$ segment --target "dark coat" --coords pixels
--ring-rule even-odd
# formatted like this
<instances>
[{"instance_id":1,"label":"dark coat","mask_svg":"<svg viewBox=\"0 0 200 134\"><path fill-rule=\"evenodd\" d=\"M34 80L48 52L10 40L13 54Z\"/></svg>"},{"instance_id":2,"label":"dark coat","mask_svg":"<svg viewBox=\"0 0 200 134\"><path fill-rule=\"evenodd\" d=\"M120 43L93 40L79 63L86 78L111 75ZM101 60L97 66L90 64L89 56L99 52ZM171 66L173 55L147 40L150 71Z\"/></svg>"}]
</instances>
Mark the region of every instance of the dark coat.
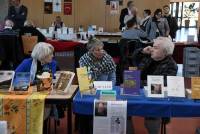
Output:
<instances>
[{"instance_id":1,"label":"dark coat","mask_svg":"<svg viewBox=\"0 0 200 134\"><path fill-rule=\"evenodd\" d=\"M119 28L121 31L124 26L125 28L124 19L127 14L128 16L128 10L129 9L125 8L121 10L120 19L120 24Z\"/></svg>"},{"instance_id":2,"label":"dark coat","mask_svg":"<svg viewBox=\"0 0 200 134\"><path fill-rule=\"evenodd\" d=\"M176 35L176 31L178 30L178 26L176 18L171 16L171 15L167 16L163 16L167 19L170 29L170 33L169 33L172 39L175 39Z\"/></svg>"},{"instance_id":3,"label":"dark coat","mask_svg":"<svg viewBox=\"0 0 200 134\"><path fill-rule=\"evenodd\" d=\"M166 76L176 76L178 68L176 63L171 56L168 56L163 59L163 60L156 62L149 56L151 55L146 55L142 53L141 54L142 49L137 49L134 53L134 60L138 61L137 62L138 67L141 71L141 78L144 82L144 86L146 84L147 76L148 75L163 75L165 79L165 86L166 84ZM155 62L154 63L154 64L151 63Z\"/></svg>"},{"instance_id":4,"label":"dark coat","mask_svg":"<svg viewBox=\"0 0 200 134\"><path fill-rule=\"evenodd\" d=\"M13 21L15 25L14 24L14 29L19 29L19 28L24 26L24 22L26 21L28 10L24 5L21 5L19 11L19 13L17 13L14 6L10 6L8 10L8 14L7 18Z\"/></svg>"}]
</instances>

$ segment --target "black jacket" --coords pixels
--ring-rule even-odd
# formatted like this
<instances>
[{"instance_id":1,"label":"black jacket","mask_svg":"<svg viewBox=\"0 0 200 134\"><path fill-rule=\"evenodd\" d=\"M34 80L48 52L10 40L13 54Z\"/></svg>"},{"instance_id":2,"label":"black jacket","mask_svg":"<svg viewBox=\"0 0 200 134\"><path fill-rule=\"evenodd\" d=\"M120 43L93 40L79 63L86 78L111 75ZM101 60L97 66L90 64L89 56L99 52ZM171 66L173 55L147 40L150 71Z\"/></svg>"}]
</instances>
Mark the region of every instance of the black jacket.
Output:
<instances>
[{"instance_id":1,"label":"black jacket","mask_svg":"<svg viewBox=\"0 0 200 134\"><path fill-rule=\"evenodd\" d=\"M8 10L8 14L7 18L12 20L13 21L15 25L14 24L14 29L19 29L19 28L24 26L24 23L27 17L28 9L23 5L21 5L19 11L19 13L17 13L14 6L10 6Z\"/></svg>"},{"instance_id":2,"label":"black jacket","mask_svg":"<svg viewBox=\"0 0 200 134\"><path fill-rule=\"evenodd\" d=\"M119 28L121 31L124 26L125 26L124 21L125 16L128 15L128 10L129 9L125 8L121 10L120 19L120 24Z\"/></svg>"},{"instance_id":3,"label":"black jacket","mask_svg":"<svg viewBox=\"0 0 200 134\"><path fill-rule=\"evenodd\" d=\"M142 49L141 47L141 49L137 49L134 53L133 58L135 59L132 59L137 61L137 65L138 67L141 71L141 81L142 79L144 83L142 84L146 85L147 75L163 75L165 79L164 78L165 87L166 85L166 76L176 76L178 68L176 63L173 59L172 56L168 56L163 59L164 60L159 61L155 61L149 56L151 55L146 55L142 53L141 54Z\"/></svg>"},{"instance_id":4,"label":"black jacket","mask_svg":"<svg viewBox=\"0 0 200 134\"><path fill-rule=\"evenodd\" d=\"M23 34L24 35L28 34L32 36L37 36L38 38L38 42L45 42L46 40L45 36L38 30L34 27L22 27L20 30L19 35L20 33L20 38Z\"/></svg>"},{"instance_id":5,"label":"black jacket","mask_svg":"<svg viewBox=\"0 0 200 134\"><path fill-rule=\"evenodd\" d=\"M167 16L163 16L167 19L170 29L170 33L169 33L172 39L175 39L176 35L176 31L178 30L178 26L176 18L171 16L171 15Z\"/></svg>"}]
</instances>

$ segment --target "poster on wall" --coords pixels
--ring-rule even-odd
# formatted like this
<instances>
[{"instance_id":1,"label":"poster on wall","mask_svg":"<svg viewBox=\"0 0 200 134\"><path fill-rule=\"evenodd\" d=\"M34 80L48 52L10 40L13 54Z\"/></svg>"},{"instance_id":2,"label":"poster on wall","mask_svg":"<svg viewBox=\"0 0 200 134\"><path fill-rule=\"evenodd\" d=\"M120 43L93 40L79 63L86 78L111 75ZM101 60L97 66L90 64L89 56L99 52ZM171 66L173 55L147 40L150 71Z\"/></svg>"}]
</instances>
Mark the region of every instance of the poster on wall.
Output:
<instances>
[{"instance_id":1,"label":"poster on wall","mask_svg":"<svg viewBox=\"0 0 200 134\"><path fill-rule=\"evenodd\" d=\"M53 11L56 12L61 12L61 0L53 0Z\"/></svg>"},{"instance_id":2,"label":"poster on wall","mask_svg":"<svg viewBox=\"0 0 200 134\"><path fill-rule=\"evenodd\" d=\"M72 15L72 3L64 3L64 15Z\"/></svg>"},{"instance_id":3,"label":"poster on wall","mask_svg":"<svg viewBox=\"0 0 200 134\"><path fill-rule=\"evenodd\" d=\"M110 1L110 14L113 15L120 13L119 12L119 1Z\"/></svg>"},{"instance_id":4,"label":"poster on wall","mask_svg":"<svg viewBox=\"0 0 200 134\"><path fill-rule=\"evenodd\" d=\"M110 1L118 1L119 3L119 5L123 5L123 0L106 0L106 5L110 5Z\"/></svg>"},{"instance_id":5,"label":"poster on wall","mask_svg":"<svg viewBox=\"0 0 200 134\"><path fill-rule=\"evenodd\" d=\"M52 2L44 2L44 13L47 14L52 14Z\"/></svg>"}]
</instances>

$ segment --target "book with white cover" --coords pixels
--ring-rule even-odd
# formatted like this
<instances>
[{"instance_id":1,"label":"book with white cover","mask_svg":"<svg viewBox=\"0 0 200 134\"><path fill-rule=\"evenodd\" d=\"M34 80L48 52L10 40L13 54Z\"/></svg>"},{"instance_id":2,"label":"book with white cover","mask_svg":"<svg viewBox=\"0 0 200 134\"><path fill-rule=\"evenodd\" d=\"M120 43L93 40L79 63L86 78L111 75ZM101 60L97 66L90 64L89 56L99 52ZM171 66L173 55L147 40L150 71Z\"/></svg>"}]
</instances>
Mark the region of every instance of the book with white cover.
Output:
<instances>
[{"instance_id":1,"label":"book with white cover","mask_svg":"<svg viewBox=\"0 0 200 134\"><path fill-rule=\"evenodd\" d=\"M147 97L163 98L164 98L164 77L162 76L156 76L150 75L148 76L147 77L147 84L148 88L147 91L148 89L147 93Z\"/></svg>"},{"instance_id":2,"label":"book with white cover","mask_svg":"<svg viewBox=\"0 0 200 134\"><path fill-rule=\"evenodd\" d=\"M49 27L49 33L52 34L53 34L54 30L54 27Z\"/></svg>"},{"instance_id":3,"label":"book with white cover","mask_svg":"<svg viewBox=\"0 0 200 134\"><path fill-rule=\"evenodd\" d=\"M179 76L167 76L167 86L168 96L173 97L185 97L185 89L184 82L184 78Z\"/></svg>"}]
</instances>

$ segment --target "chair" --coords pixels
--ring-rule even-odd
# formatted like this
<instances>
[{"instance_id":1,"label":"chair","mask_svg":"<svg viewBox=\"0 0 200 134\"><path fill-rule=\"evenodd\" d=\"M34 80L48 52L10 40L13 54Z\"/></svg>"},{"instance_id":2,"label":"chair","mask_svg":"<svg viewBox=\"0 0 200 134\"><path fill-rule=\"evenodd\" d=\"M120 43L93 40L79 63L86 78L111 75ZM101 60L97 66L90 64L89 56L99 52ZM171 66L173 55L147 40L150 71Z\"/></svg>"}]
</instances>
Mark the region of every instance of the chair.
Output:
<instances>
[{"instance_id":1,"label":"chair","mask_svg":"<svg viewBox=\"0 0 200 134\"><path fill-rule=\"evenodd\" d=\"M35 45L37 44L38 38L37 36L31 36L23 35L22 37L21 35L23 47L24 53L26 55L30 55Z\"/></svg>"}]
</instances>

